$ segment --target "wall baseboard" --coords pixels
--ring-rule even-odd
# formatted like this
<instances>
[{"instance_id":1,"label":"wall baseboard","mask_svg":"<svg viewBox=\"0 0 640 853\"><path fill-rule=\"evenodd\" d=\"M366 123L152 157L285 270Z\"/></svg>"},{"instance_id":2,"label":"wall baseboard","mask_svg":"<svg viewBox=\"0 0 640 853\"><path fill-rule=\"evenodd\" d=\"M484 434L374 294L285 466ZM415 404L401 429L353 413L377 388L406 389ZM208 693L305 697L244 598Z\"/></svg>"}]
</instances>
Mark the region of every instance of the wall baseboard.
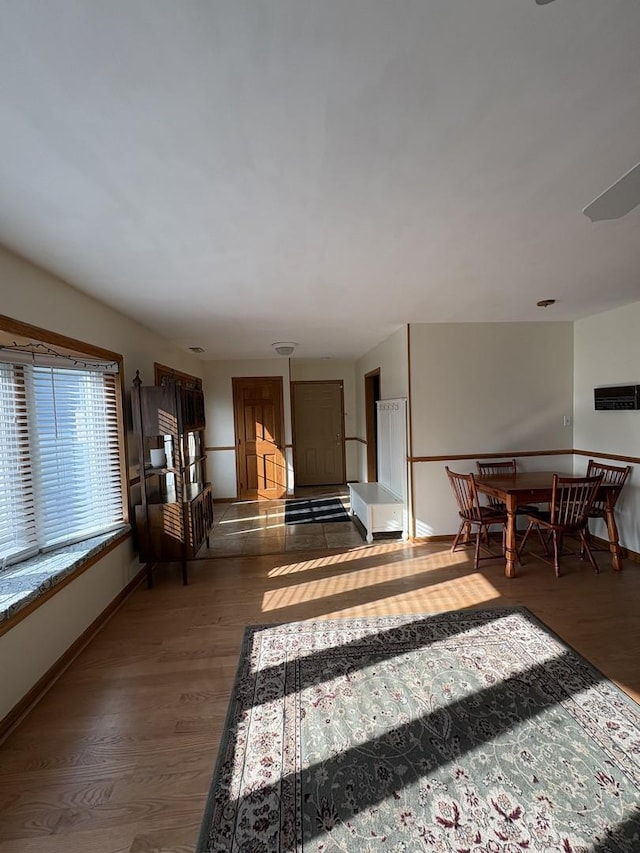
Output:
<instances>
[{"instance_id":1,"label":"wall baseboard","mask_svg":"<svg viewBox=\"0 0 640 853\"><path fill-rule=\"evenodd\" d=\"M609 541L595 536L590 537L597 548L597 553L610 552ZM623 546L621 546L623 559L627 559L631 561L640 563L640 553L634 551Z\"/></svg>"},{"instance_id":2,"label":"wall baseboard","mask_svg":"<svg viewBox=\"0 0 640 853\"><path fill-rule=\"evenodd\" d=\"M431 543L452 542L455 537L455 534L443 534L445 535L425 536L420 537L418 536L411 537L411 541L418 544L423 543Z\"/></svg>"},{"instance_id":3,"label":"wall baseboard","mask_svg":"<svg viewBox=\"0 0 640 853\"><path fill-rule=\"evenodd\" d=\"M143 581L145 577L144 567L136 575L118 594L112 601L37 682L28 692L0 722L0 744L34 707L105 624L120 608L131 594Z\"/></svg>"}]
</instances>

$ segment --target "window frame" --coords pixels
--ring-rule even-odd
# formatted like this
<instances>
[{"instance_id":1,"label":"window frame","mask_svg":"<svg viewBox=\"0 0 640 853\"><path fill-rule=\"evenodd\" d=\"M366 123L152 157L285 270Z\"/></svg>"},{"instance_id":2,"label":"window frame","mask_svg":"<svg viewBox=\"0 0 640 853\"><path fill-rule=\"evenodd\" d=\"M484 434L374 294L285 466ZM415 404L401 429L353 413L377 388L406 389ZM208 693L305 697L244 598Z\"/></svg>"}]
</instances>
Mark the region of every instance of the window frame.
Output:
<instances>
[{"instance_id":1,"label":"window frame","mask_svg":"<svg viewBox=\"0 0 640 853\"><path fill-rule=\"evenodd\" d=\"M123 518L122 525L129 525L131 515L131 499L128 475L129 470L127 444L125 437L125 417L124 360L122 354L39 327L15 319L4 315L0 315L0 332L3 336L10 335L20 338L26 338L34 342L38 342L91 359L108 361L117 363L118 369L115 376L116 390L115 399L116 405L118 457Z\"/></svg>"}]
</instances>

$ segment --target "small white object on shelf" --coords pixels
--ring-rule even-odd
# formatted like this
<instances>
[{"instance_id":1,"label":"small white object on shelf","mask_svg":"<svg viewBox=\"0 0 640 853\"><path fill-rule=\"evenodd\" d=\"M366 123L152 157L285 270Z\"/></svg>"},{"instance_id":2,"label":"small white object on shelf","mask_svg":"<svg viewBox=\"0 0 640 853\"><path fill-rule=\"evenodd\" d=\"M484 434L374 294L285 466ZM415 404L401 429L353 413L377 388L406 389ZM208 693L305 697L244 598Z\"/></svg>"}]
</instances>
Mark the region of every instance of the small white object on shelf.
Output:
<instances>
[{"instance_id":1,"label":"small white object on shelf","mask_svg":"<svg viewBox=\"0 0 640 853\"><path fill-rule=\"evenodd\" d=\"M166 463L166 455L164 449L156 449L154 448L150 450L150 456L151 464L152 468L161 468L165 467Z\"/></svg>"}]
</instances>

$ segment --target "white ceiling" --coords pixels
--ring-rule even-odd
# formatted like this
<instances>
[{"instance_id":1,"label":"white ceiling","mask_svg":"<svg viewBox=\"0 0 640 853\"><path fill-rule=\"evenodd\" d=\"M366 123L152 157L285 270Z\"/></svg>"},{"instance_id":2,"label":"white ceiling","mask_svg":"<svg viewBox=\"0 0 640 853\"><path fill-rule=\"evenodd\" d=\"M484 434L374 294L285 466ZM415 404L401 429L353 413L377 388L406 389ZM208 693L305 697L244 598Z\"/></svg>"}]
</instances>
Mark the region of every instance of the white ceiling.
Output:
<instances>
[{"instance_id":1,"label":"white ceiling","mask_svg":"<svg viewBox=\"0 0 640 853\"><path fill-rule=\"evenodd\" d=\"M356 358L406 322L553 320L575 319L640 299L640 207L616 221L591 223L580 211L640 160L640 3L636 0L559 0L541 7L532 0L48 0L0 0L0 242L184 347L201 345L207 358L271 357L274 340L299 341L296 357ZM535 308L537 299L556 298L553 308Z\"/></svg>"}]
</instances>

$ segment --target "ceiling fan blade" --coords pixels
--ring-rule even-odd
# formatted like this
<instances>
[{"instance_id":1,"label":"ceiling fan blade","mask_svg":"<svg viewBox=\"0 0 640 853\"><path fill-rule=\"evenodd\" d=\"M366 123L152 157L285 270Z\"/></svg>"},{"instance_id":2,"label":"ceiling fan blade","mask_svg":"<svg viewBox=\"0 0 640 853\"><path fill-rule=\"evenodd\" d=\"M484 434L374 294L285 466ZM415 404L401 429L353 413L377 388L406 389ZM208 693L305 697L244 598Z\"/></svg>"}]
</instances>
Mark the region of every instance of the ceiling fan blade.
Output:
<instances>
[{"instance_id":1,"label":"ceiling fan blade","mask_svg":"<svg viewBox=\"0 0 640 853\"><path fill-rule=\"evenodd\" d=\"M640 162L583 209L583 213L593 222L620 218L630 211L640 203Z\"/></svg>"}]
</instances>

